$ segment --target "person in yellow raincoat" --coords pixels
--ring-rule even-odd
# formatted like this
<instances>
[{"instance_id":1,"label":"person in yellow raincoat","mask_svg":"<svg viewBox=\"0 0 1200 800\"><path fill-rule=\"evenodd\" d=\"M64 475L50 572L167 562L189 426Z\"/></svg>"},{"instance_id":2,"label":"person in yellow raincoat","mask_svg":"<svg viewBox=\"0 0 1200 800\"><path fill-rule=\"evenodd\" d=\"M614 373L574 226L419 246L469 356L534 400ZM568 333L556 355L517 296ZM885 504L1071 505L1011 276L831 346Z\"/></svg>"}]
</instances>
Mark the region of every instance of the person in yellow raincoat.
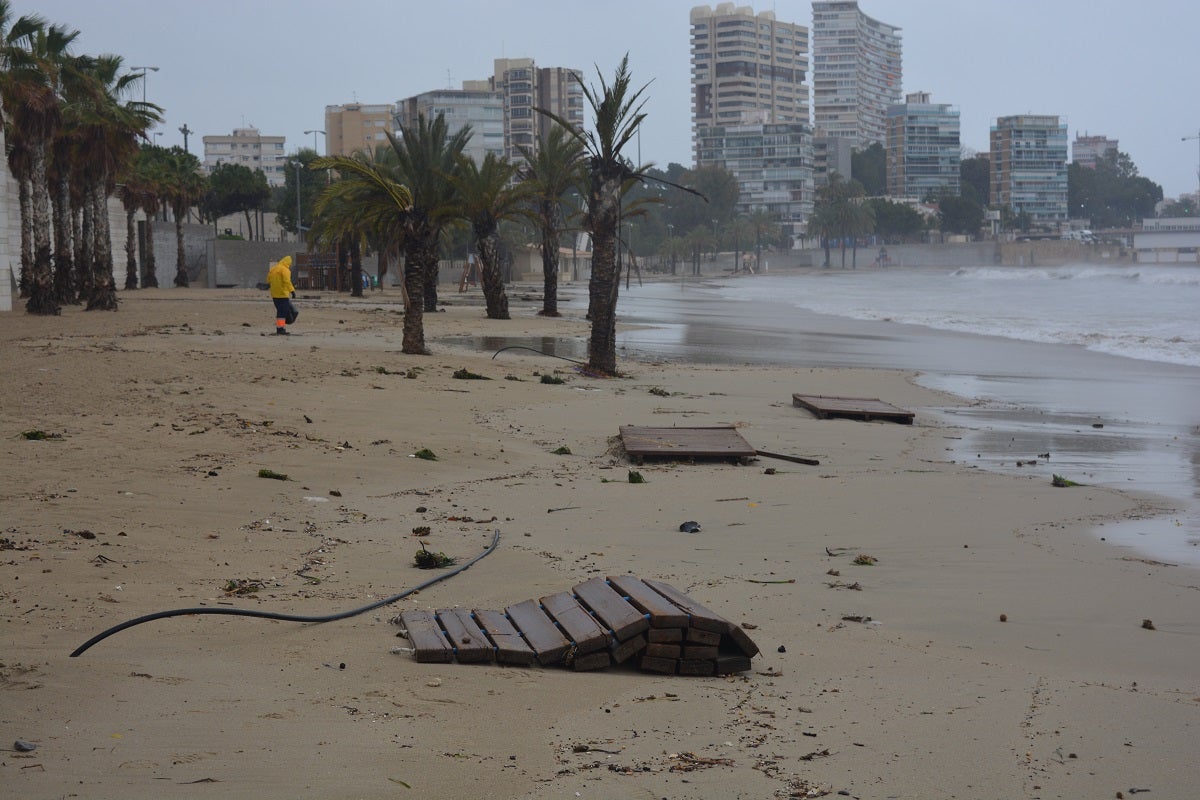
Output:
<instances>
[{"instance_id":1,"label":"person in yellow raincoat","mask_svg":"<svg viewBox=\"0 0 1200 800\"><path fill-rule=\"evenodd\" d=\"M292 283L290 267L293 259L289 256L285 256L270 267L267 278L270 295L274 303L276 312L276 327L275 334L280 335L288 335L287 325L293 323L299 315L291 301L295 293L295 289Z\"/></svg>"}]
</instances>

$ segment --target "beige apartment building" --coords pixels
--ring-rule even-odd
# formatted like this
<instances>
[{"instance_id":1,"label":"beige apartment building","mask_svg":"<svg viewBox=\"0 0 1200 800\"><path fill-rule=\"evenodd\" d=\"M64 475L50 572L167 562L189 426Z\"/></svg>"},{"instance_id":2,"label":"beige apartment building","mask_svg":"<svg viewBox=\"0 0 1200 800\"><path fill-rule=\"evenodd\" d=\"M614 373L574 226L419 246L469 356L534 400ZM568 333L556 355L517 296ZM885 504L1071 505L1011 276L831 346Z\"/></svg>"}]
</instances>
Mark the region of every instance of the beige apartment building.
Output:
<instances>
[{"instance_id":1,"label":"beige apartment building","mask_svg":"<svg viewBox=\"0 0 1200 800\"><path fill-rule=\"evenodd\" d=\"M582 128L584 98L579 70L560 67L539 68L532 58L494 59L494 75L490 78L491 87L501 95L503 103L505 153L510 160L517 161L522 158L517 146L531 148L534 152L553 126L552 120L534 110L544 109L564 119L577 128Z\"/></svg>"},{"instance_id":2,"label":"beige apartment building","mask_svg":"<svg viewBox=\"0 0 1200 800\"><path fill-rule=\"evenodd\" d=\"M390 104L371 104L352 103L341 105L326 105L325 110L325 152L321 155L351 155L356 151L373 152L377 145L387 143L386 131L393 130L393 116L396 109Z\"/></svg>"},{"instance_id":3,"label":"beige apartment building","mask_svg":"<svg viewBox=\"0 0 1200 800\"><path fill-rule=\"evenodd\" d=\"M231 135L207 135L203 137L204 156L203 165L206 174L211 174L219 163L239 164L264 173L270 186L285 186L286 159L284 154L285 136L264 136L258 128L235 128Z\"/></svg>"}]
</instances>

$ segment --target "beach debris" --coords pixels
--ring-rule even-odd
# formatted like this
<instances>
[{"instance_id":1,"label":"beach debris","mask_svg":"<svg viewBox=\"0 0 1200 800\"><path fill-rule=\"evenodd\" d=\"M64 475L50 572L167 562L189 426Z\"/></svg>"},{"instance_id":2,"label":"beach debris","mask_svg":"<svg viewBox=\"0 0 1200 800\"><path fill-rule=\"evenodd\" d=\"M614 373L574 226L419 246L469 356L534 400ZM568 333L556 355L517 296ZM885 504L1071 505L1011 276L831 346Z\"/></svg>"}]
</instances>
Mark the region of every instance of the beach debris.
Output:
<instances>
[{"instance_id":1,"label":"beach debris","mask_svg":"<svg viewBox=\"0 0 1200 800\"><path fill-rule=\"evenodd\" d=\"M846 583L839 581L834 581L832 582L826 582L826 584L829 588L861 591L862 587L860 583L856 582L850 583Z\"/></svg>"},{"instance_id":2,"label":"beach debris","mask_svg":"<svg viewBox=\"0 0 1200 800\"><path fill-rule=\"evenodd\" d=\"M552 513L561 511L572 510L576 510L582 508L577 506L573 506L569 507L548 508L546 513Z\"/></svg>"},{"instance_id":3,"label":"beach debris","mask_svg":"<svg viewBox=\"0 0 1200 800\"><path fill-rule=\"evenodd\" d=\"M83 539L92 540L96 539L96 534L88 529L80 530L64 529L63 532L66 535L73 535Z\"/></svg>"},{"instance_id":4,"label":"beach debris","mask_svg":"<svg viewBox=\"0 0 1200 800\"><path fill-rule=\"evenodd\" d=\"M452 374L453 379L466 380L491 380L487 377L470 371L465 368L460 368Z\"/></svg>"},{"instance_id":5,"label":"beach debris","mask_svg":"<svg viewBox=\"0 0 1200 800\"><path fill-rule=\"evenodd\" d=\"M260 469L257 474L259 478L271 479L283 481L289 480L289 476L287 474L276 472L270 469Z\"/></svg>"},{"instance_id":6,"label":"beach debris","mask_svg":"<svg viewBox=\"0 0 1200 800\"><path fill-rule=\"evenodd\" d=\"M781 645L777 647L777 652L782 654L787 652L786 647L787 646Z\"/></svg>"},{"instance_id":7,"label":"beach debris","mask_svg":"<svg viewBox=\"0 0 1200 800\"><path fill-rule=\"evenodd\" d=\"M228 579L223 588L226 595L240 596L244 596L256 593L265 587L264 581L256 579Z\"/></svg>"},{"instance_id":8,"label":"beach debris","mask_svg":"<svg viewBox=\"0 0 1200 800\"><path fill-rule=\"evenodd\" d=\"M434 452L427 448L423 448L410 455L410 457L432 461L438 460L438 458Z\"/></svg>"},{"instance_id":9,"label":"beach debris","mask_svg":"<svg viewBox=\"0 0 1200 800\"><path fill-rule=\"evenodd\" d=\"M827 570L826 575L833 576L835 577L840 576L840 570L835 569L831 568L832 569Z\"/></svg>"},{"instance_id":10,"label":"beach debris","mask_svg":"<svg viewBox=\"0 0 1200 800\"><path fill-rule=\"evenodd\" d=\"M1057 474L1052 475L1052 486L1061 488L1082 486L1082 484L1075 482Z\"/></svg>"},{"instance_id":11,"label":"beach debris","mask_svg":"<svg viewBox=\"0 0 1200 800\"><path fill-rule=\"evenodd\" d=\"M766 580L760 579L746 579L748 582L758 584L792 584L796 583L796 579L790 579Z\"/></svg>"},{"instance_id":12,"label":"beach debris","mask_svg":"<svg viewBox=\"0 0 1200 800\"><path fill-rule=\"evenodd\" d=\"M864 565L868 566L875 565L879 562L875 557L865 554L859 553L852 561L853 564L858 565Z\"/></svg>"},{"instance_id":13,"label":"beach debris","mask_svg":"<svg viewBox=\"0 0 1200 800\"><path fill-rule=\"evenodd\" d=\"M430 534L431 530L430 526L417 526L412 528L412 534L419 537L422 536L426 536Z\"/></svg>"},{"instance_id":14,"label":"beach debris","mask_svg":"<svg viewBox=\"0 0 1200 800\"><path fill-rule=\"evenodd\" d=\"M1047 452L1046 453L1038 454L1038 458L1043 458L1041 459L1049 460L1050 458L1050 454L1051 453Z\"/></svg>"},{"instance_id":15,"label":"beach debris","mask_svg":"<svg viewBox=\"0 0 1200 800\"><path fill-rule=\"evenodd\" d=\"M701 525L695 521L686 521L680 524L679 529L680 532L689 533L696 533L701 531Z\"/></svg>"},{"instance_id":16,"label":"beach debris","mask_svg":"<svg viewBox=\"0 0 1200 800\"><path fill-rule=\"evenodd\" d=\"M24 439L33 441L54 440L58 440L63 438L62 433L56 433L48 432L38 429L32 429L21 432L20 436Z\"/></svg>"},{"instance_id":17,"label":"beach debris","mask_svg":"<svg viewBox=\"0 0 1200 800\"><path fill-rule=\"evenodd\" d=\"M17 739L13 745L13 749L17 752L31 752L37 749L38 745L34 743Z\"/></svg>"},{"instance_id":18,"label":"beach debris","mask_svg":"<svg viewBox=\"0 0 1200 800\"><path fill-rule=\"evenodd\" d=\"M1152 630L1157 630L1152 620L1148 619L1143 619L1141 626L1143 629Z\"/></svg>"},{"instance_id":19,"label":"beach debris","mask_svg":"<svg viewBox=\"0 0 1200 800\"><path fill-rule=\"evenodd\" d=\"M844 621L853 622L864 624L867 624L873 621L870 616L862 615L845 615L840 618Z\"/></svg>"},{"instance_id":20,"label":"beach debris","mask_svg":"<svg viewBox=\"0 0 1200 800\"><path fill-rule=\"evenodd\" d=\"M572 455L572 452L570 448L564 445L559 447L552 452L552 454L559 455Z\"/></svg>"},{"instance_id":21,"label":"beach debris","mask_svg":"<svg viewBox=\"0 0 1200 800\"><path fill-rule=\"evenodd\" d=\"M669 754L668 759L674 762L669 768L669 772L689 772L719 766L735 766L735 762L731 759L726 758L698 756L690 752L683 752L675 754Z\"/></svg>"},{"instance_id":22,"label":"beach debris","mask_svg":"<svg viewBox=\"0 0 1200 800\"><path fill-rule=\"evenodd\" d=\"M764 474L769 475L775 475L776 473L776 469L774 468L768 468L764 469Z\"/></svg>"},{"instance_id":23,"label":"beach debris","mask_svg":"<svg viewBox=\"0 0 1200 800\"><path fill-rule=\"evenodd\" d=\"M832 557L837 557L848 554L852 552L856 552L859 548L855 547L833 547L833 548L826 546L825 550L827 554Z\"/></svg>"},{"instance_id":24,"label":"beach debris","mask_svg":"<svg viewBox=\"0 0 1200 800\"><path fill-rule=\"evenodd\" d=\"M795 463L814 466L820 465L820 461L816 459L804 457L794 456L767 451L760 449L756 451L756 455L766 457L784 460Z\"/></svg>"},{"instance_id":25,"label":"beach debris","mask_svg":"<svg viewBox=\"0 0 1200 800\"><path fill-rule=\"evenodd\" d=\"M1100 429L1104 428L1104 424L1102 423L1092 423L1092 428L1096 429Z\"/></svg>"},{"instance_id":26,"label":"beach debris","mask_svg":"<svg viewBox=\"0 0 1200 800\"><path fill-rule=\"evenodd\" d=\"M1002 612L999 616L999 621L1002 622L1007 622L1008 618L1007 614L1003 613Z\"/></svg>"},{"instance_id":27,"label":"beach debris","mask_svg":"<svg viewBox=\"0 0 1200 800\"><path fill-rule=\"evenodd\" d=\"M632 484L642 484L647 482L639 471L629 470L628 475L628 482Z\"/></svg>"},{"instance_id":28,"label":"beach debris","mask_svg":"<svg viewBox=\"0 0 1200 800\"><path fill-rule=\"evenodd\" d=\"M652 387L647 391L651 394L658 396L664 397L668 397L672 394L670 392L660 387Z\"/></svg>"},{"instance_id":29,"label":"beach debris","mask_svg":"<svg viewBox=\"0 0 1200 800\"><path fill-rule=\"evenodd\" d=\"M542 374L540 378L540 383L550 385L560 385L565 384L565 380L559 376L547 373L548 374Z\"/></svg>"},{"instance_id":30,"label":"beach debris","mask_svg":"<svg viewBox=\"0 0 1200 800\"><path fill-rule=\"evenodd\" d=\"M792 396L793 406L806 409L820 419L842 418L863 421L888 421L911 425L915 417L914 413L875 398L826 396L794 393Z\"/></svg>"},{"instance_id":31,"label":"beach debris","mask_svg":"<svg viewBox=\"0 0 1200 800\"><path fill-rule=\"evenodd\" d=\"M738 433L737 426L729 424L703 427L657 427L624 425L619 427L620 437L626 455L636 463L641 464L647 458L664 458L676 461L693 461L699 459L723 459L745 464L756 455L756 450Z\"/></svg>"},{"instance_id":32,"label":"beach debris","mask_svg":"<svg viewBox=\"0 0 1200 800\"><path fill-rule=\"evenodd\" d=\"M452 565L456 563L456 559L441 552L437 552L429 551L423 542L421 542L421 549L414 554L414 562L417 567L423 569L429 569L440 568Z\"/></svg>"},{"instance_id":33,"label":"beach debris","mask_svg":"<svg viewBox=\"0 0 1200 800\"><path fill-rule=\"evenodd\" d=\"M342 497L342 492L336 489L332 489L328 491L328 495L335 497Z\"/></svg>"}]
</instances>

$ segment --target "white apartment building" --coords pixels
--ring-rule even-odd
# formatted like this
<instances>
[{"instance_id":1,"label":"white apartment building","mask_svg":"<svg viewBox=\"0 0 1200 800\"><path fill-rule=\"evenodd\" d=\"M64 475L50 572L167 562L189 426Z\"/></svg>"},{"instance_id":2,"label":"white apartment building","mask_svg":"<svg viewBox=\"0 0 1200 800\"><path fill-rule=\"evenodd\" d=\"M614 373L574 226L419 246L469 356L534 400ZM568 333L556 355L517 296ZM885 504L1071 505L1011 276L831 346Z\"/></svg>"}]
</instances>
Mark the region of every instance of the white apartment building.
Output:
<instances>
[{"instance_id":1,"label":"white apartment building","mask_svg":"<svg viewBox=\"0 0 1200 800\"><path fill-rule=\"evenodd\" d=\"M813 51L813 98L814 122L818 135L852 138L855 148L864 148L875 142L886 143L886 117L888 106L901 103L902 79L902 49L900 28L879 21L863 13L855 0L814 0L812 33Z\"/></svg>"},{"instance_id":2,"label":"white apartment building","mask_svg":"<svg viewBox=\"0 0 1200 800\"><path fill-rule=\"evenodd\" d=\"M1110 153L1116 154L1119 150L1119 140L1100 135L1092 136L1086 134L1081 135L1077 132L1072 147L1072 161L1082 166L1094 169L1099 161Z\"/></svg>"},{"instance_id":3,"label":"white apartment building","mask_svg":"<svg viewBox=\"0 0 1200 800\"><path fill-rule=\"evenodd\" d=\"M451 132L455 133L470 124L472 134L463 153L479 165L489 151L498 157L505 155L504 116L503 95L491 89L489 81L464 81L461 89L434 90L396 101L394 118L394 128L414 127L421 115L431 122L442 113Z\"/></svg>"},{"instance_id":4,"label":"white apartment building","mask_svg":"<svg viewBox=\"0 0 1200 800\"><path fill-rule=\"evenodd\" d=\"M770 124L809 124L808 87L806 81L808 66L808 30L805 26L778 21L772 11L755 13L751 7L722 2L715 7L699 6L690 11L691 40L692 128L694 156L699 165L703 128Z\"/></svg>"},{"instance_id":5,"label":"white apartment building","mask_svg":"<svg viewBox=\"0 0 1200 800\"><path fill-rule=\"evenodd\" d=\"M209 135L203 137L204 154L203 165L206 174L211 174L219 163L239 164L254 170L261 170L265 175L269 186L285 186L286 159L284 154L285 136L264 136L256 127L235 129L231 135Z\"/></svg>"}]
</instances>

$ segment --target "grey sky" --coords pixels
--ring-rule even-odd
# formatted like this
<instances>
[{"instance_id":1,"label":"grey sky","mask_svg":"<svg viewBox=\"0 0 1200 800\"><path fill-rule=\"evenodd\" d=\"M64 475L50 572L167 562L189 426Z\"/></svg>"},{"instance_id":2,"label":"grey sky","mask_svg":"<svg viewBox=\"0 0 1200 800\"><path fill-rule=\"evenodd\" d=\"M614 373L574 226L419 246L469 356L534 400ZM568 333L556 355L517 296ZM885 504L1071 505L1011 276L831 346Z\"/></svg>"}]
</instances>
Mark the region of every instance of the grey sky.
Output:
<instances>
[{"instance_id":1,"label":"grey sky","mask_svg":"<svg viewBox=\"0 0 1200 800\"><path fill-rule=\"evenodd\" d=\"M488 76L496 57L533 57L540 65L577 67L594 83L597 65L608 78L626 51L638 86L652 80L641 147L643 161L690 164L689 11L696 3L680 0L454 0L443 2L331 0L157 0L12 0L16 15L35 12L81 31L77 52L120 54L128 66L159 66L148 78L147 99L166 108L160 145L183 144L177 129L185 123L194 131L189 149L202 156L201 136L253 125L268 135L286 135L288 152L314 143L303 131L324 127L324 106L349 102L388 103L417 93ZM960 107L963 145L986 151L989 126L996 116L1031 112L1064 116L1072 141L1078 131L1117 138L1144 175L1163 185L1167 197L1196 191L1200 143L1180 139L1200 133L1200 55L1195 34L1200 28L1200 2L1185 0L861 0L864 12L903 29L904 91L931 90L934 100ZM773 8L779 20L811 25L811 3L803 1L750 4L757 11Z\"/></svg>"}]
</instances>

